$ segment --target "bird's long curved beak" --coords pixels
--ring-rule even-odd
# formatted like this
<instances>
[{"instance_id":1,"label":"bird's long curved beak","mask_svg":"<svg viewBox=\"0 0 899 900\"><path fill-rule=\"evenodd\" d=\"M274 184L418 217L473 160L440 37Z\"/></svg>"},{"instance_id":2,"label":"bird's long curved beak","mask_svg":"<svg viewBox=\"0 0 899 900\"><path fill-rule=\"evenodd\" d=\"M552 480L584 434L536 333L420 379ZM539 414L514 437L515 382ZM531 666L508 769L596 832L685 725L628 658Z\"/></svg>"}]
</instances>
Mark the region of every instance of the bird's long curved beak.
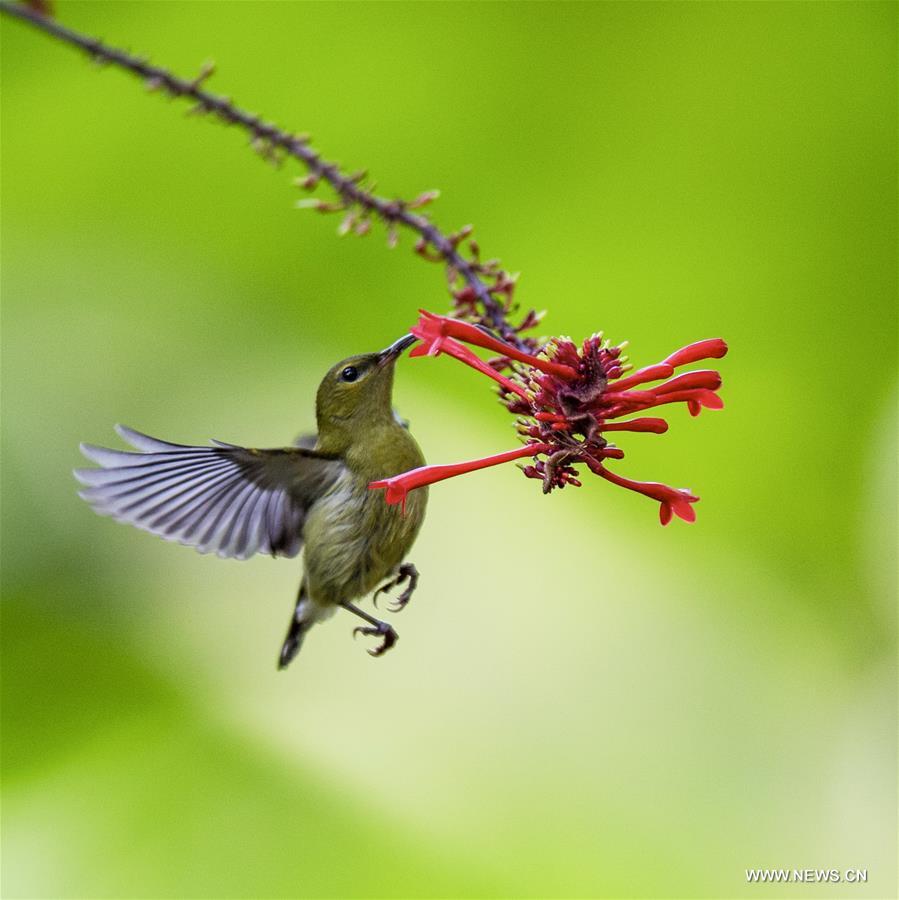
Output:
<instances>
[{"instance_id":1,"label":"bird's long curved beak","mask_svg":"<svg viewBox=\"0 0 899 900\"><path fill-rule=\"evenodd\" d=\"M378 365L382 365L395 360L407 349L413 345L418 339L412 334L406 334L378 354Z\"/></svg>"}]
</instances>

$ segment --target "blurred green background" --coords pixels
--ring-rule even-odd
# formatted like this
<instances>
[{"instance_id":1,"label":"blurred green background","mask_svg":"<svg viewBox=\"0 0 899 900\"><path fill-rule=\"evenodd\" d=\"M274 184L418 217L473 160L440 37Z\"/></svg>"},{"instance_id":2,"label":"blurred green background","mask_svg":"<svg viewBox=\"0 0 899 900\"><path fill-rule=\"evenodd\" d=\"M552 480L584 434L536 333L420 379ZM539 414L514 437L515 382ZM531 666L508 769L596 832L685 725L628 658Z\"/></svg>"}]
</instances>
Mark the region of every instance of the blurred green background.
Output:
<instances>
[{"instance_id":1,"label":"blurred green background","mask_svg":"<svg viewBox=\"0 0 899 900\"><path fill-rule=\"evenodd\" d=\"M243 135L199 120L119 72L98 68L18 22L2 20L3 584L3 896L8 897L638 897L895 896L896 885L896 5L891 3L740 4L402 4L58 2L62 22L190 75L209 57L219 65L210 87L296 131L310 130L326 157L372 172L389 196L443 189L433 216L448 229L473 221L483 250L521 273L520 300L548 311L546 332L627 338L638 366L698 338L724 335L732 350L722 364L726 410L692 419L677 409L667 436L627 436L621 474L689 486L702 496L696 525L658 526L657 505L598 480L547 498L510 465L432 488L429 518L412 556L424 575L414 602L396 623L403 640L385 660L371 661L344 614L314 632L294 668L279 674L274 665L298 580L298 561L219 561L96 517L75 494L79 440L119 445L110 428L117 420L173 441L281 444L310 426L318 378L339 357L381 347L413 323L418 307L447 308L441 270L414 257L409 236L391 253L379 227L365 239L335 237L336 219L294 209L296 166L275 169L252 154ZM462 460L515 446L514 430L483 379L445 358L401 363L396 400L432 462ZM867 868L867 885L747 885L748 867Z\"/></svg>"}]
</instances>

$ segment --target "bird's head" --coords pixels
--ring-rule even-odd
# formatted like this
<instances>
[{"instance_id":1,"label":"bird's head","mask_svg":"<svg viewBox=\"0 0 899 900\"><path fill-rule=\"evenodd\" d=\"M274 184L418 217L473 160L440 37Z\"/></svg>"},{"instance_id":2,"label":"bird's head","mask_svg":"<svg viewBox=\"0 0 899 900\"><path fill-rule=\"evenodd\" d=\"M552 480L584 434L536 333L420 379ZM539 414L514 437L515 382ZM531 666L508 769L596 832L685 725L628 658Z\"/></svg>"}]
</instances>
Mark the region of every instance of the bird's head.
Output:
<instances>
[{"instance_id":1,"label":"bird's head","mask_svg":"<svg viewBox=\"0 0 899 900\"><path fill-rule=\"evenodd\" d=\"M367 428L387 423L393 419L392 396L394 365L399 356L418 339L409 333L380 352L352 356L339 362L330 369L321 382L317 392L316 411L320 442L331 442L351 441Z\"/></svg>"}]
</instances>

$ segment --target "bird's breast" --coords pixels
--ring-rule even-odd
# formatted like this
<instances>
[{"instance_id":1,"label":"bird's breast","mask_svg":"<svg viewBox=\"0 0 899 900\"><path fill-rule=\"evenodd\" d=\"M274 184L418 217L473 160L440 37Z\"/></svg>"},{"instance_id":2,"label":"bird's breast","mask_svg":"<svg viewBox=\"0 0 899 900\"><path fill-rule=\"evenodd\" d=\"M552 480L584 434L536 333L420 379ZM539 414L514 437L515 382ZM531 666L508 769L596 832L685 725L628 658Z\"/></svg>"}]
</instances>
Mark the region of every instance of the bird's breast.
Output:
<instances>
[{"instance_id":1,"label":"bird's breast","mask_svg":"<svg viewBox=\"0 0 899 900\"><path fill-rule=\"evenodd\" d=\"M368 489L371 476L347 469L327 493L313 504L304 526L306 580L313 602L325 606L355 599L372 591L396 569L409 551L423 520L427 498L426 488L413 491L407 499L405 515L399 505L388 505L383 492Z\"/></svg>"}]
</instances>

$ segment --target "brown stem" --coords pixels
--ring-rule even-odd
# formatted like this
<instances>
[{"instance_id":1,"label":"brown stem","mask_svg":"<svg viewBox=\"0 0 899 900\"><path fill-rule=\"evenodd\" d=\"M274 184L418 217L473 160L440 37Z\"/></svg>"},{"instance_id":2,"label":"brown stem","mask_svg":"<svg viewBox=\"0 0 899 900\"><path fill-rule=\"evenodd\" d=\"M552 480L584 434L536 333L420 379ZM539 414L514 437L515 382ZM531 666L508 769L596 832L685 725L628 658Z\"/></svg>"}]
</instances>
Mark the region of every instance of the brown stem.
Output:
<instances>
[{"instance_id":1,"label":"brown stem","mask_svg":"<svg viewBox=\"0 0 899 900\"><path fill-rule=\"evenodd\" d=\"M181 79L165 69L120 49L106 46L98 40L81 34L23 4L6 0L0 0L0 12L26 22L54 38L81 49L97 61L116 66L144 80L146 84L177 99L188 98L195 102L197 111L209 113L227 124L236 125L252 135L256 143L269 149L279 148L302 163L315 178L326 181L349 208L355 206L377 216L390 227L400 225L414 231L445 263L449 271L457 273L471 289L484 309L484 322L517 347L523 345L515 329L507 320L505 306L492 296L490 288L476 271L477 265L458 252L459 241L446 235L425 216L412 212L403 200L389 200L364 189L359 183L359 176L345 175L336 163L326 162L309 144L309 139L288 132L235 105L229 98L215 95L203 88L202 83L212 71L205 71L195 80Z\"/></svg>"}]
</instances>

